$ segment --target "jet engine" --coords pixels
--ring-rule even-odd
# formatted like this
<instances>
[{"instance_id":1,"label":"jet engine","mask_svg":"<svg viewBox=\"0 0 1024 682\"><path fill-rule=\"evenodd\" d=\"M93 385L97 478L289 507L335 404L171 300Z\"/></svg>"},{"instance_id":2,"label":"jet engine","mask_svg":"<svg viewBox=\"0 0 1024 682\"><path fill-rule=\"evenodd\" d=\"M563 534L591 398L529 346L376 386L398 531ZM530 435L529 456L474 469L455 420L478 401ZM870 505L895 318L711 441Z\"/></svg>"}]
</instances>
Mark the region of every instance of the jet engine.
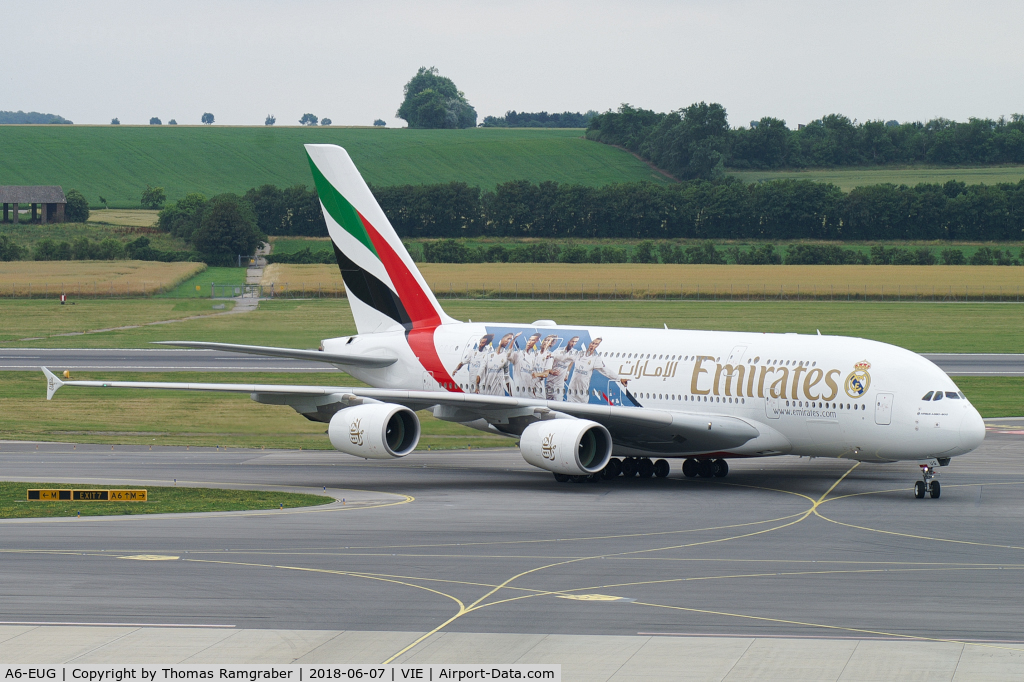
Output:
<instances>
[{"instance_id":1,"label":"jet engine","mask_svg":"<svg viewBox=\"0 0 1024 682\"><path fill-rule=\"evenodd\" d=\"M389 459L402 457L413 451L420 437L420 423L412 410L399 405L383 403L371 403L349 407L338 411L331 418L328 430L330 442L338 450L344 453L368 459Z\"/></svg>"},{"instance_id":2,"label":"jet engine","mask_svg":"<svg viewBox=\"0 0 1024 682\"><path fill-rule=\"evenodd\" d=\"M608 463L612 450L612 438L604 426L594 421L578 419L551 419L533 423L524 430L520 439L520 450L525 460L532 465L558 474L573 475L586 475L601 471Z\"/></svg>"}]
</instances>

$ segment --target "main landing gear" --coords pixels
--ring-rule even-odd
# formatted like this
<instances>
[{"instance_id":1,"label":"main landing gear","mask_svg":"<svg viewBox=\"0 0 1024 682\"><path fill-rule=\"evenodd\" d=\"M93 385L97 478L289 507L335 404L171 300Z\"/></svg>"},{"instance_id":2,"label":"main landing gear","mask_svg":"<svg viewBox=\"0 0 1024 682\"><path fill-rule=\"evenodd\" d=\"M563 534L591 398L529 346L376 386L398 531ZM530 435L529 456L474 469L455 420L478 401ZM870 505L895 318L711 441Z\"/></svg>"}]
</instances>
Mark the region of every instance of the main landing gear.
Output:
<instances>
[{"instance_id":1,"label":"main landing gear","mask_svg":"<svg viewBox=\"0 0 1024 682\"><path fill-rule=\"evenodd\" d=\"M623 459L611 458L605 468L598 473L582 476L571 476L558 473L554 473L555 480L562 483L567 482L576 482L580 483L614 479L619 477L630 478L637 476L641 478L666 478L670 472L670 466L668 461L664 459L653 460L645 457L628 457Z\"/></svg>"},{"instance_id":2,"label":"main landing gear","mask_svg":"<svg viewBox=\"0 0 1024 682\"><path fill-rule=\"evenodd\" d=\"M724 477L728 474L729 468L726 459L706 459L689 458L684 461L682 468L684 476L692 478L699 476L703 478Z\"/></svg>"},{"instance_id":3,"label":"main landing gear","mask_svg":"<svg viewBox=\"0 0 1024 682\"><path fill-rule=\"evenodd\" d=\"M916 499L923 499L927 492L931 498L936 499L940 497L941 489L939 481L933 479L937 474L934 467L930 464L921 464L922 480L916 482L914 488Z\"/></svg>"}]
</instances>

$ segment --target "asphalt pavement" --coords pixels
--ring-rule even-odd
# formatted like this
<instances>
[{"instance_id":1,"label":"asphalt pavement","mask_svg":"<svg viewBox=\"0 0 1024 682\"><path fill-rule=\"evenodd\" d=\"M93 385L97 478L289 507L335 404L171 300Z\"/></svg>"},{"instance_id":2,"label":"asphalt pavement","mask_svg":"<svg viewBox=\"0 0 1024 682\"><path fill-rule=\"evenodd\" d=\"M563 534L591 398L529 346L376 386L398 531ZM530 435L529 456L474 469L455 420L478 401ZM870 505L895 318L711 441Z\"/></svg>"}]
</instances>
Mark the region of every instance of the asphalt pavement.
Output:
<instances>
[{"instance_id":1,"label":"asphalt pavement","mask_svg":"<svg viewBox=\"0 0 1024 682\"><path fill-rule=\"evenodd\" d=\"M1020 527L1024 498L1024 421L995 419L983 447L941 469L942 497L916 500L911 489L919 475L915 463L881 465L784 457L733 461L727 479L684 479L675 464L669 479L624 479L588 484L557 484L551 475L526 465L516 450L421 452L390 462L365 462L331 451L280 451L0 442L0 463L6 480L166 485L234 486L325 492L347 502L322 508L176 516L129 516L0 521L3 573L0 619L3 623L106 623L393 632L502 633L549 635L864 638L994 642L1024 648L1018 596L1023 568Z\"/></svg>"},{"instance_id":2,"label":"asphalt pavement","mask_svg":"<svg viewBox=\"0 0 1024 682\"><path fill-rule=\"evenodd\" d=\"M336 372L337 368L325 363L264 357L218 351L162 348L127 349L18 349L0 349L0 371L31 371L45 365L53 370L92 371L147 371L292 372ZM952 376L1024 376L1024 354L925 354L926 357Z\"/></svg>"}]
</instances>

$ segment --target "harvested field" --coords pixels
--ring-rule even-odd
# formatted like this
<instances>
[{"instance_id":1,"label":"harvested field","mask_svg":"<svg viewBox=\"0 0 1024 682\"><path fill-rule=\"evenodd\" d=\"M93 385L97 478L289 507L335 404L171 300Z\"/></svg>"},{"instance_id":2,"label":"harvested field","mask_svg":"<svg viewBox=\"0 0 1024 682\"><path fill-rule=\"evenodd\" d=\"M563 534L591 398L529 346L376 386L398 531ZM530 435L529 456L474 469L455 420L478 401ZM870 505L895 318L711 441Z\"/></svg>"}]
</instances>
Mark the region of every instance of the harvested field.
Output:
<instances>
[{"instance_id":1,"label":"harvested field","mask_svg":"<svg viewBox=\"0 0 1024 682\"><path fill-rule=\"evenodd\" d=\"M418 266L438 298L635 299L800 300L967 300L1020 301L1024 290L1024 268L1009 266L784 266L601 264L423 264ZM343 295L344 287L338 268L332 265L296 265L272 264L266 269L261 283L274 289L264 294L305 297Z\"/></svg>"},{"instance_id":2,"label":"harvested field","mask_svg":"<svg viewBox=\"0 0 1024 682\"><path fill-rule=\"evenodd\" d=\"M90 211L88 222L122 226L143 227L152 227L156 225L159 211L155 210L138 209L134 210L128 209L101 209Z\"/></svg>"},{"instance_id":3,"label":"harvested field","mask_svg":"<svg viewBox=\"0 0 1024 682\"><path fill-rule=\"evenodd\" d=\"M204 263L184 262L167 263L144 261L16 261L0 263L0 297L56 297L63 292L73 297L146 296L166 291L206 269Z\"/></svg>"}]
</instances>

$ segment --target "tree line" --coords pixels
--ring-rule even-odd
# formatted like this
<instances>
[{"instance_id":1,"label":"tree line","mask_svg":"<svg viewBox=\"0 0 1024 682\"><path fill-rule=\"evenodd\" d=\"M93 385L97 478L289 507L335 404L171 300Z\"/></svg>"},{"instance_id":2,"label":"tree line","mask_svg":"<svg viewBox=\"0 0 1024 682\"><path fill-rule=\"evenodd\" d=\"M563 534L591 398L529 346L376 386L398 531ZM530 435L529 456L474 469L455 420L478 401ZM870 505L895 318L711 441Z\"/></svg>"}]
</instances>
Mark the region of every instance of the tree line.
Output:
<instances>
[{"instance_id":1,"label":"tree line","mask_svg":"<svg viewBox=\"0 0 1024 682\"><path fill-rule=\"evenodd\" d=\"M841 114L831 114L791 130L785 120L766 116L746 127L730 128L724 106L701 102L665 114L623 104L619 109L598 115L591 120L586 133L588 139L624 147L680 179L715 178L726 167L737 169L771 169L929 163L946 165L1024 163L1024 116L1015 113L1008 119L971 118L965 123L938 117L927 122L868 121L856 122Z\"/></svg>"},{"instance_id":2,"label":"tree line","mask_svg":"<svg viewBox=\"0 0 1024 682\"><path fill-rule=\"evenodd\" d=\"M24 112L20 110L18 111L0 111L0 124L72 124L73 122L58 115L36 112Z\"/></svg>"},{"instance_id":3,"label":"tree line","mask_svg":"<svg viewBox=\"0 0 1024 682\"><path fill-rule=\"evenodd\" d=\"M197 254L190 251L166 251L153 248L148 237L142 236L126 243L113 238L96 241L83 237L70 242L65 240L59 241L48 238L40 240L31 248L18 245L6 235L0 235L0 261L32 260L41 261L102 260L118 260L125 259L168 262L183 261L199 261L203 259Z\"/></svg>"},{"instance_id":4,"label":"tree line","mask_svg":"<svg viewBox=\"0 0 1024 682\"><path fill-rule=\"evenodd\" d=\"M594 187L546 182L513 181L500 184L490 193L461 182L436 184L370 187L399 236L414 239L485 237L584 239L720 239L858 241L1019 241L1024 239L1024 182L972 186L958 181L913 186L882 184L857 188L847 194L832 184L785 179L749 184L731 179L712 181L697 180L664 186L643 182ZM265 235L328 237L317 193L302 186L283 189L266 185L248 191L241 198L253 208L259 231ZM164 209L159 225L174 233Z\"/></svg>"},{"instance_id":5,"label":"tree line","mask_svg":"<svg viewBox=\"0 0 1024 682\"><path fill-rule=\"evenodd\" d=\"M666 186L643 182L594 187L546 182L513 181L499 184L492 193L461 183L371 188L398 234L404 238L525 237L640 239L722 239L858 241L899 240L1014 241L1024 240L1024 182L974 186L954 181L913 186L882 184L858 188L846 193L832 184L786 179L750 184L731 179L713 181L695 180ZM317 230L308 236L326 236L326 232Z\"/></svg>"},{"instance_id":6,"label":"tree line","mask_svg":"<svg viewBox=\"0 0 1024 682\"><path fill-rule=\"evenodd\" d=\"M959 248L946 248L936 252L928 247L888 247L881 245L872 246L868 253L834 244L789 244L784 251L776 251L776 246L770 243L744 248L733 246L723 248L709 240L690 246L647 240L637 243L630 254L624 246L610 245L590 246L572 242L560 244L551 240L516 244L489 244L474 246L461 239L424 240L418 249L416 244L405 244L416 261L435 263L632 263L655 264L830 265L868 264L875 265L1022 265L1024 252L1014 255L1012 250L982 246L969 257ZM325 248L315 251L308 247L297 252L268 256L268 262L287 263L337 263L333 251Z\"/></svg>"},{"instance_id":7,"label":"tree line","mask_svg":"<svg viewBox=\"0 0 1024 682\"><path fill-rule=\"evenodd\" d=\"M537 112L518 112L511 110L501 117L485 116L481 124L482 127L532 127L555 128L586 128L598 112L590 110L585 113L573 112L567 112L549 114L545 111Z\"/></svg>"}]
</instances>

